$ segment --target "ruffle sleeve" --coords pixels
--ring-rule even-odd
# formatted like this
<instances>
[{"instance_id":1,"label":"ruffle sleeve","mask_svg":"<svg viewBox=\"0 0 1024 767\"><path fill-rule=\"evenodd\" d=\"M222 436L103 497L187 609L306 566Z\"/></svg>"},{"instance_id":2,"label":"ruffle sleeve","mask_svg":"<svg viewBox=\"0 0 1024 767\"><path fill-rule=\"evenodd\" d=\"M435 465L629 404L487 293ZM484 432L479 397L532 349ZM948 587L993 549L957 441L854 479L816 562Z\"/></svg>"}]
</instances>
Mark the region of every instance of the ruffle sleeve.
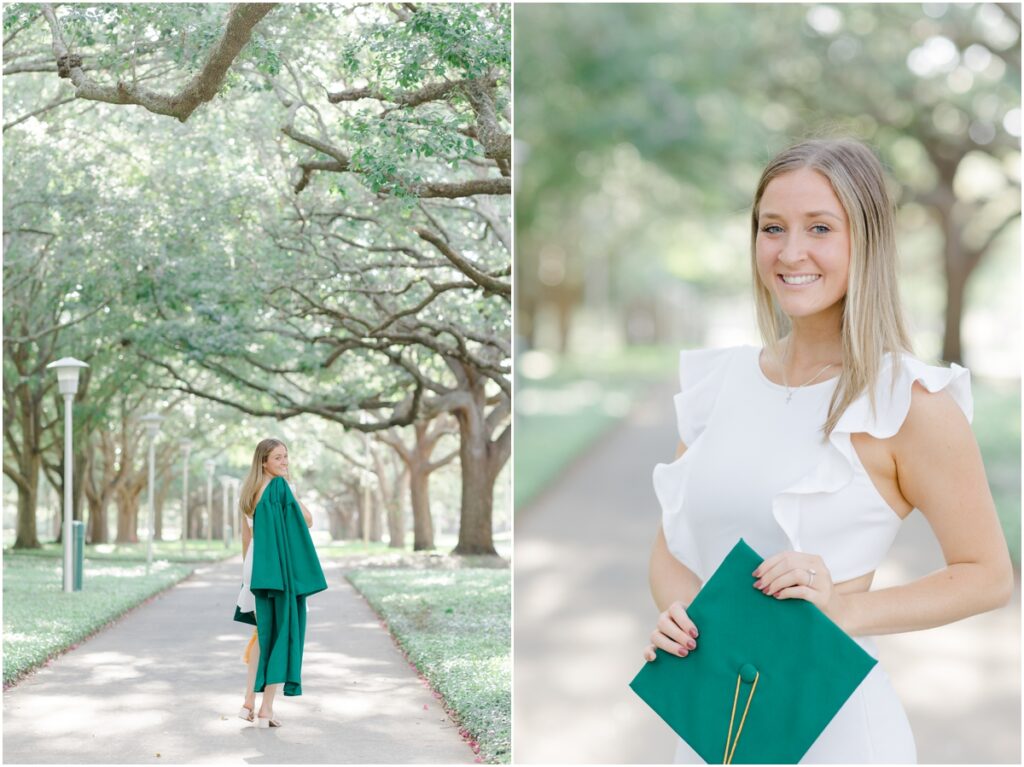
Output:
<instances>
[{"instance_id":1,"label":"ruffle sleeve","mask_svg":"<svg viewBox=\"0 0 1024 767\"><path fill-rule=\"evenodd\" d=\"M653 471L654 490L662 510L662 522L666 541L670 551L675 557L703 580L708 576L703 571L700 555L687 516L682 509L689 470L689 455L708 423L731 360L735 357L738 348L681 351L679 367L680 391L673 398L677 427L680 440L688 451L671 463L656 465Z\"/></svg>"},{"instance_id":2,"label":"ruffle sleeve","mask_svg":"<svg viewBox=\"0 0 1024 767\"><path fill-rule=\"evenodd\" d=\"M969 370L955 364L948 368L928 365L908 355L890 355L885 358L876 387L874 411L867 396L863 394L847 408L829 437L829 448L814 468L794 484L775 496L772 507L773 516L788 538L793 550L817 554L823 557L835 582L842 582L876 569L886 554L899 527L901 520L878 493L862 466L851 441L851 434L863 432L880 439L887 439L898 433L910 410L913 385L918 381L930 392L947 391L970 422L973 412ZM854 482L860 482L871 503L854 502L842 492Z\"/></svg>"}]
</instances>

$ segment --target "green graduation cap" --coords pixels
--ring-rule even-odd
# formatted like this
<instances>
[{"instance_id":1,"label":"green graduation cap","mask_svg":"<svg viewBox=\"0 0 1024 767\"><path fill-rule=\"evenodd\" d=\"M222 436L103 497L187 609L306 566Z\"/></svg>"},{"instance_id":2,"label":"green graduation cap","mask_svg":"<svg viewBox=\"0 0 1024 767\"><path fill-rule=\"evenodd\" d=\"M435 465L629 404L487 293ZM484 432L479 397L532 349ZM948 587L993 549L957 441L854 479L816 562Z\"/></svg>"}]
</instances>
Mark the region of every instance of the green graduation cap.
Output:
<instances>
[{"instance_id":1,"label":"green graduation cap","mask_svg":"<svg viewBox=\"0 0 1024 767\"><path fill-rule=\"evenodd\" d=\"M646 664L629 686L708 763L797 763L877 662L812 603L801 599L783 600L771 599L753 587L752 573L764 560L741 538L698 594L687 611L700 632L698 648L682 658L658 649L656 659Z\"/></svg>"}]
</instances>

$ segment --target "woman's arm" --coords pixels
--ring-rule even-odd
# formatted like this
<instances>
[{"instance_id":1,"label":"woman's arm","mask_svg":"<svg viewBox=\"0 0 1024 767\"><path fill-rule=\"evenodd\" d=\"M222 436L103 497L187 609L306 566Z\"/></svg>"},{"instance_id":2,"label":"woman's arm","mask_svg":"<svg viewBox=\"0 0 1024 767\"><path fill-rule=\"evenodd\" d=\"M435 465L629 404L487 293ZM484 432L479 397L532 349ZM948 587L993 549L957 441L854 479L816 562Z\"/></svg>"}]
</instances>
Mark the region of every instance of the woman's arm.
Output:
<instances>
[{"instance_id":1,"label":"woman's arm","mask_svg":"<svg viewBox=\"0 0 1024 767\"><path fill-rule=\"evenodd\" d=\"M702 586L702 582L694 573L671 554L667 547L663 529L659 526L651 554L649 570L649 579L652 596L659 611L664 611L673 603L678 601L688 608Z\"/></svg>"},{"instance_id":2,"label":"woman's arm","mask_svg":"<svg viewBox=\"0 0 1024 767\"><path fill-rule=\"evenodd\" d=\"M312 528L313 520L312 515L305 506L293 493L293 497L294 497L299 506L304 519L306 523L308 528Z\"/></svg>"},{"instance_id":3,"label":"woman's arm","mask_svg":"<svg viewBox=\"0 0 1024 767\"><path fill-rule=\"evenodd\" d=\"M312 515L307 509L296 497L296 501L300 507L303 516L308 528L312 528L313 520Z\"/></svg>"},{"instance_id":4,"label":"woman's arm","mask_svg":"<svg viewBox=\"0 0 1024 767\"><path fill-rule=\"evenodd\" d=\"M938 538L947 567L905 585L835 597L839 599L838 622L851 635L870 635L914 631L942 625L1006 605L1012 596L1014 583L1012 565L990 492L977 442L963 413L946 392L932 393L915 383L909 413L899 433L891 441L900 491L908 503L922 512Z\"/></svg>"},{"instance_id":5,"label":"woman's arm","mask_svg":"<svg viewBox=\"0 0 1024 767\"><path fill-rule=\"evenodd\" d=\"M312 515L297 497L295 494L295 490L294 483L289 474L287 476L288 483L291 487L293 496L298 504L308 528L311 528L313 523Z\"/></svg>"},{"instance_id":6,"label":"woman's arm","mask_svg":"<svg viewBox=\"0 0 1024 767\"><path fill-rule=\"evenodd\" d=\"M242 549L243 561L245 557L252 538L252 532L247 521L244 519L242 520L241 531ZM243 512L243 517L245 516Z\"/></svg>"},{"instance_id":7,"label":"woman's arm","mask_svg":"<svg viewBox=\"0 0 1024 767\"><path fill-rule=\"evenodd\" d=\"M687 608L703 585L696 574L676 559L668 549L662 527L660 523L652 549L649 568L649 579L652 596L659 611L665 611L672 602L681 601ZM680 441L676 456L677 460L685 451L686 446Z\"/></svg>"}]
</instances>

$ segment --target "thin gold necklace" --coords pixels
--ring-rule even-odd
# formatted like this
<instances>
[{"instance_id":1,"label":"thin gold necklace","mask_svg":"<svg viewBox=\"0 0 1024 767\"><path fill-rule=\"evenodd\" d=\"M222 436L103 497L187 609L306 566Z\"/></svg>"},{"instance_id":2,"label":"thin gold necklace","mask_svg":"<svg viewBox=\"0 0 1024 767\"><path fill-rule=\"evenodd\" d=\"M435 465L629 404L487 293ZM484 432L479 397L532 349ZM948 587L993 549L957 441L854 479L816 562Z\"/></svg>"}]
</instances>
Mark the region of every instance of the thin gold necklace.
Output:
<instances>
[{"instance_id":1,"label":"thin gold necklace","mask_svg":"<svg viewBox=\"0 0 1024 767\"><path fill-rule=\"evenodd\" d=\"M832 367L836 363L828 363L823 367L810 379L804 383L796 387L791 388L788 384L786 373L785 364L788 357L789 347L787 344L786 354L782 361L782 371L783 383L787 393L785 404L789 404L792 398L795 389L805 387L809 385L821 376L828 368Z\"/></svg>"}]
</instances>

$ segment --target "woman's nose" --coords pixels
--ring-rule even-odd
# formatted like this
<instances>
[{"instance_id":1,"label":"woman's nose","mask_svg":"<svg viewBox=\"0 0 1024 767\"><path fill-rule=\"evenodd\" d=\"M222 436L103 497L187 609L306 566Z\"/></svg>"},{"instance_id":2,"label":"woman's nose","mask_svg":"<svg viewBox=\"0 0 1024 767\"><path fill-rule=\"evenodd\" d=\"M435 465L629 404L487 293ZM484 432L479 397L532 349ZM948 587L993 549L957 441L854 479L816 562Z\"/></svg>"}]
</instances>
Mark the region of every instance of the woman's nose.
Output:
<instances>
[{"instance_id":1,"label":"woman's nose","mask_svg":"<svg viewBox=\"0 0 1024 767\"><path fill-rule=\"evenodd\" d=\"M807 254L807 250L798 239L792 239L785 245L779 253L778 260L783 263L790 264L798 263L806 259Z\"/></svg>"}]
</instances>

